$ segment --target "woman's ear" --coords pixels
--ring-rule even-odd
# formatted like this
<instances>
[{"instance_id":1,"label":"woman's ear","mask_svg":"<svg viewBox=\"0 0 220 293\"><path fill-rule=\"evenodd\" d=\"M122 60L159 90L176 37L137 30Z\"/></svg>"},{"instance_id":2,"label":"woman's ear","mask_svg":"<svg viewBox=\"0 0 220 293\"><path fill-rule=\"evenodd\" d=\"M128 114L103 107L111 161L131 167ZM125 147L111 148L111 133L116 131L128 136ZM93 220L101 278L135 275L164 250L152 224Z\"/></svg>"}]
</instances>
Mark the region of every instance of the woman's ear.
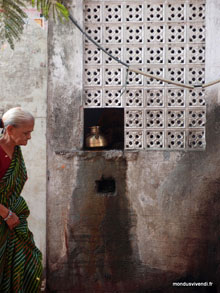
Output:
<instances>
[{"instance_id":1,"label":"woman's ear","mask_svg":"<svg viewBox=\"0 0 220 293\"><path fill-rule=\"evenodd\" d=\"M12 125L8 125L5 130L9 135L11 135L13 131L14 127Z\"/></svg>"}]
</instances>

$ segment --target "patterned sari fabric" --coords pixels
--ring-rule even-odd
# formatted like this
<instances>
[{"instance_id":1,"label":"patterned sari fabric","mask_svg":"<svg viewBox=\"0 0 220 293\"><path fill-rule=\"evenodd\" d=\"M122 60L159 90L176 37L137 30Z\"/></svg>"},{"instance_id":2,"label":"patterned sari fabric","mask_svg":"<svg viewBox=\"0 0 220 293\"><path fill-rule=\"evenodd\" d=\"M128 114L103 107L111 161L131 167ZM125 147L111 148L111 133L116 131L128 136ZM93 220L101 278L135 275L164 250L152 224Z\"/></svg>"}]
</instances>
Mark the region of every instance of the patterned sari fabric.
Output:
<instances>
[{"instance_id":1,"label":"patterned sari fabric","mask_svg":"<svg viewBox=\"0 0 220 293\"><path fill-rule=\"evenodd\" d=\"M4 220L0 216L0 292L32 293L39 292L41 283L42 267L42 257L41 253L35 245L32 234L28 228L27 222L27 218L29 215L29 209L24 199L20 195L27 177L26 169L21 151L19 146L16 146L10 166L3 178L0 181L0 203L9 208L19 217L20 223L17 227L10 231Z\"/></svg>"}]
</instances>

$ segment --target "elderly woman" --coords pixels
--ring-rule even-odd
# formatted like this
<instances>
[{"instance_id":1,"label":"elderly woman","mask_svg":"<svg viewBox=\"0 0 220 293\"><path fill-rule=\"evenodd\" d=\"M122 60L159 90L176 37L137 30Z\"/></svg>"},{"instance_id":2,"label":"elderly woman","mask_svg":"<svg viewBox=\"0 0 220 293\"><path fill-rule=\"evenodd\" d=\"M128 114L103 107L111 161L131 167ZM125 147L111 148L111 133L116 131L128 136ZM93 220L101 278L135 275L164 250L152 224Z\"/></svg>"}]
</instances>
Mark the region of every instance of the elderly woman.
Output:
<instances>
[{"instance_id":1,"label":"elderly woman","mask_svg":"<svg viewBox=\"0 0 220 293\"><path fill-rule=\"evenodd\" d=\"M21 152L20 145L25 146L31 137L31 133L34 128L34 117L28 112L18 107L11 109L5 113L0 121L0 127L3 128L3 133L0 139L0 292L25 292L29 293L38 292L41 284L42 265L41 260L42 258L41 253L35 245L32 234L28 228L27 222L27 218L29 214L29 209L24 199L20 194L27 179L27 175L23 157Z\"/></svg>"}]
</instances>

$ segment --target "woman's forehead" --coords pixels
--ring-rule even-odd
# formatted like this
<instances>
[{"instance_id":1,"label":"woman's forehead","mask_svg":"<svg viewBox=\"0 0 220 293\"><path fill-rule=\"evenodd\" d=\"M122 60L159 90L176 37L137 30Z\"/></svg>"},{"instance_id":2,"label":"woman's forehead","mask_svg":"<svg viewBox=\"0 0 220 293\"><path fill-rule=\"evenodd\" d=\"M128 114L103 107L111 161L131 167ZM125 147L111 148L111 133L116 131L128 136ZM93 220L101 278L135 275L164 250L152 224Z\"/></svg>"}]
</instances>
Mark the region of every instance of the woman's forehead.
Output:
<instances>
[{"instance_id":1,"label":"woman's forehead","mask_svg":"<svg viewBox=\"0 0 220 293\"><path fill-rule=\"evenodd\" d=\"M30 121L25 122L20 125L20 128L27 129L33 129L34 125L34 120L30 120Z\"/></svg>"}]
</instances>

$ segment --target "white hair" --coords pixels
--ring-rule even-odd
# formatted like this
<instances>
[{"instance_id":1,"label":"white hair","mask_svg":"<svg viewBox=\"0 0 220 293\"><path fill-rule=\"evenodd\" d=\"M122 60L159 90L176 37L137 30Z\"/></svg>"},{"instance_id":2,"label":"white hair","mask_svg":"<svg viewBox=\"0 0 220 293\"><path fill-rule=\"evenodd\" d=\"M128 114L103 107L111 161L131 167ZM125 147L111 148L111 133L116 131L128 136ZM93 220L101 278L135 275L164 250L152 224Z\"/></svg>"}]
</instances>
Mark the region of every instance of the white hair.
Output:
<instances>
[{"instance_id":1,"label":"white hair","mask_svg":"<svg viewBox=\"0 0 220 293\"><path fill-rule=\"evenodd\" d=\"M10 108L7 112L4 113L2 119L4 123L4 127L7 127L8 125L12 125L15 127L17 127L25 123L30 121L34 121L34 118L32 114L26 110L25 110L20 107Z\"/></svg>"}]
</instances>

